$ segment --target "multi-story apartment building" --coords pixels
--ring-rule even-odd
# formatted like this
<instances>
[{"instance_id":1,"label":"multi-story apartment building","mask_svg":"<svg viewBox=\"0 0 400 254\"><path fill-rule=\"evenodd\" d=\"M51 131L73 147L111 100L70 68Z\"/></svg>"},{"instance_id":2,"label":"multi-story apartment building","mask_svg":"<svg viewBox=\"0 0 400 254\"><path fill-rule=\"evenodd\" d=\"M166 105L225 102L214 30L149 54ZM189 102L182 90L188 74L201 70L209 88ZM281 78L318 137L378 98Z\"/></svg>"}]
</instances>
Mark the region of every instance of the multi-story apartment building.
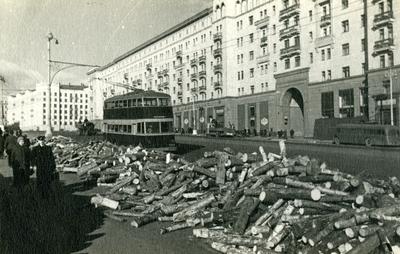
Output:
<instances>
[{"instance_id":1,"label":"multi-story apartment building","mask_svg":"<svg viewBox=\"0 0 400 254\"><path fill-rule=\"evenodd\" d=\"M298 135L312 136L315 119L326 117L348 117L368 115L370 119L386 123L390 122L389 104L394 103L395 123L399 126L400 116L400 90L399 79L393 78L393 100L388 100L388 70L399 71L400 46L400 21L394 17L399 14L400 2L391 0L240 0L214 0L212 6L117 58L105 66L93 70L88 73L94 92L94 119L102 119L103 100L107 97L127 91L119 83L139 88L163 91L172 95L176 128L205 130L210 117L223 125L233 124L237 130L294 129Z\"/></svg>"},{"instance_id":2,"label":"multi-story apartment building","mask_svg":"<svg viewBox=\"0 0 400 254\"><path fill-rule=\"evenodd\" d=\"M53 84L51 90L51 112L52 128L57 131L62 130L72 131L76 129L76 123L90 117L92 109L92 91L84 85ZM23 91L16 94L8 96L8 105L10 105L7 115L8 124L19 123L22 130L46 130L47 113L46 102L47 84L41 83L36 85L36 89Z\"/></svg>"}]
</instances>

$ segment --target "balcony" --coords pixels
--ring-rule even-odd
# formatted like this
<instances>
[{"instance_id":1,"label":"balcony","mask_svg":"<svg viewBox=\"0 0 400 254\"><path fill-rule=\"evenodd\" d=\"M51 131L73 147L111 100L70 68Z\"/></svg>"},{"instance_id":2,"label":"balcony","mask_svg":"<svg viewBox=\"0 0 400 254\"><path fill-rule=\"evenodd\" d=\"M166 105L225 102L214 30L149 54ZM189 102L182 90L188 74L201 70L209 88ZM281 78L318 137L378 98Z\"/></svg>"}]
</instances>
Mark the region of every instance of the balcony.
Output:
<instances>
[{"instance_id":1,"label":"balcony","mask_svg":"<svg viewBox=\"0 0 400 254\"><path fill-rule=\"evenodd\" d=\"M222 48L218 48L213 51L214 57L222 56Z\"/></svg>"},{"instance_id":2,"label":"balcony","mask_svg":"<svg viewBox=\"0 0 400 254\"><path fill-rule=\"evenodd\" d=\"M222 71L222 64L217 64L215 65L214 65L213 69L214 67L214 73L217 73Z\"/></svg>"},{"instance_id":3,"label":"balcony","mask_svg":"<svg viewBox=\"0 0 400 254\"><path fill-rule=\"evenodd\" d=\"M183 91L177 91L177 95L178 97L182 97L183 93Z\"/></svg>"},{"instance_id":4,"label":"balcony","mask_svg":"<svg viewBox=\"0 0 400 254\"><path fill-rule=\"evenodd\" d=\"M183 80L181 77L178 77L177 79L177 83L180 84L182 84Z\"/></svg>"},{"instance_id":5,"label":"balcony","mask_svg":"<svg viewBox=\"0 0 400 254\"><path fill-rule=\"evenodd\" d=\"M295 26L288 27L280 30L280 40L283 40L299 34L300 32L299 25L293 25Z\"/></svg>"},{"instance_id":6,"label":"balcony","mask_svg":"<svg viewBox=\"0 0 400 254\"><path fill-rule=\"evenodd\" d=\"M329 26L331 23L331 14L326 14L321 17L320 27L322 27Z\"/></svg>"},{"instance_id":7,"label":"balcony","mask_svg":"<svg viewBox=\"0 0 400 254\"><path fill-rule=\"evenodd\" d=\"M267 54L260 56L257 57L257 64L266 63L264 62L269 62L270 58L270 56L268 52Z\"/></svg>"},{"instance_id":8,"label":"balcony","mask_svg":"<svg viewBox=\"0 0 400 254\"><path fill-rule=\"evenodd\" d=\"M267 36L263 36L262 38L261 36L260 43L261 48L262 47L268 44L268 37Z\"/></svg>"},{"instance_id":9,"label":"balcony","mask_svg":"<svg viewBox=\"0 0 400 254\"><path fill-rule=\"evenodd\" d=\"M197 80L198 78L198 73L192 73L191 76L191 80Z\"/></svg>"},{"instance_id":10,"label":"balcony","mask_svg":"<svg viewBox=\"0 0 400 254\"><path fill-rule=\"evenodd\" d=\"M287 58L291 57L295 55L299 55L300 53L300 45L296 45L285 48L284 48L280 50L280 59Z\"/></svg>"},{"instance_id":11,"label":"balcony","mask_svg":"<svg viewBox=\"0 0 400 254\"><path fill-rule=\"evenodd\" d=\"M223 40L222 39L222 32L218 32L217 34L216 32L213 36L213 38L214 42L219 41Z\"/></svg>"},{"instance_id":12,"label":"balcony","mask_svg":"<svg viewBox=\"0 0 400 254\"><path fill-rule=\"evenodd\" d=\"M386 39L380 40L375 42L374 47L373 56L379 55L380 54L389 52L394 50L394 43L393 38L388 38Z\"/></svg>"},{"instance_id":13,"label":"balcony","mask_svg":"<svg viewBox=\"0 0 400 254\"><path fill-rule=\"evenodd\" d=\"M198 64L198 60L196 57L195 59L191 59L190 61L190 65L192 66L196 66Z\"/></svg>"},{"instance_id":14,"label":"balcony","mask_svg":"<svg viewBox=\"0 0 400 254\"><path fill-rule=\"evenodd\" d=\"M182 51L183 50L180 50L176 52L176 56L177 58L181 58L183 54Z\"/></svg>"},{"instance_id":15,"label":"balcony","mask_svg":"<svg viewBox=\"0 0 400 254\"><path fill-rule=\"evenodd\" d=\"M151 70L152 68L152 64L150 63L148 64L146 64L146 70Z\"/></svg>"},{"instance_id":16,"label":"balcony","mask_svg":"<svg viewBox=\"0 0 400 254\"><path fill-rule=\"evenodd\" d=\"M202 56L200 56L199 59L199 64L206 63L206 56L204 55Z\"/></svg>"},{"instance_id":17,"label":"balcony","mask_svg":"<svg viewBox=\"0 0 400 254\"><path fill-rule=\"evenodd\" d=\"M285 19L289 18L295 15L298 15L300 11L300 4L298 3L291 6L287 7L284 9L280 11L279 20L280 21L284 20Z\"/></svg>"},{"instance_id":18,"label":"balcony","mask_svg":"<svg viewBox=\"0 0 400 254\"><path fill-rule=\"evenodd\" d=\"M206 76L206 72L207 71L203 70L199 72L199 78L205 78Z\"/></svg>"},{"instance_id":19,"label":"balcony","mask_svg":"<svg viewBox=\"0 0 400 254\"><path fill-rule=\"evenodd\" d=\"M270 17L268 16L265 17L259 20L254 23L256 27L260 29L265 27L268 26Z\"/></svg>"},{"instance_id":20,"label":"balcony","mask_svg":"<svg viewBox=\"0 0 400 254\"><path fill-rule=\"evenodd\" d=\"M157 77L160 78L164 77L163 76L163 72L162 71L158 71L157 73Z\"/></svg>"},{"instance_id":21,"label":"balcony","mask_svg":"<svg viewBox=\"0 0 400 254\"><path fill-rule=\"evenodd\" d=\"M200 92L205 92L206 90L206 85L203 85L199 86L199 92L202 93Z\"/></svg>"},{"instance_id":22,"label":"balcony","mask_svg":"<svg viewBox=\"0 0 400 254\"><path fill-rule=\"evenodd\" d=\"M218 81L214 82L214 88L215 90L222 89L222 81Z\"/></svg>"},{"instance_id":23,"label":"balcony","mask_svg":"<svg viewBox=\"0 0 400 254\"><path fill-rule=\"evenodd\" d=\"M372 29L375 30L383 26L386 26L393 23L394 21L393 11L387 11L378 14L374 16L373 25Z\"/></svg>"},{"instance_id":24,"label":"balcony","mask_svg":"<svg viewBox=\"0 0 400 254\"><path fill-rule=\"evenodd\" d=\"M333 44L334 40L333 36L332 35L329 35L321 37L315 39L315 47L318 48L328 46Z\"/></svg>"},{"instance_id":25,"label":"balcony","mask_svg":"<svg viewBox=\"0 0 400 254\"><path fill-rule=\"evenodd\" d=\"M174 68L177 70L179 70L183 68L184 66L184 64L182 63L177 63L179 64L175 64Z\"/></svg>"},{"instance_id":26,"label":"balcony","mask_svg":"<svg viewBox=\"0 0 400 254\"><path fill-rule=\"evenodd\" d=\"M197 89L198 88L195 87L191 88L191 93L197 93Z\"/></svg>"}]
</instances>

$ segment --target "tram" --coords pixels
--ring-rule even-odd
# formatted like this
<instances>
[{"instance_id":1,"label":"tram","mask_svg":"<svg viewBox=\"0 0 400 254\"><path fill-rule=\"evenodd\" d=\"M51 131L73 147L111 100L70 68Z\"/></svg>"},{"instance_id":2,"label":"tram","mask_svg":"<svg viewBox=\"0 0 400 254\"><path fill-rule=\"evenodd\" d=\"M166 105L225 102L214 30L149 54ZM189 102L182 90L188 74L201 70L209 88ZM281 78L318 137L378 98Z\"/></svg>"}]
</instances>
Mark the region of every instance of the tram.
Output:
<instances>
[{"instance_id":1,"label":"tram","mask_svg":"<svg viewBox=\"0 0 400 254\"><path fill-rule=\"evenodd\" d=\"M112 97L105 100L104 105L104 112L103 131L107 140L120 145L141 145L145 148L169 151L176 151L175 135L173 129L173 114L170 97L168 94L161 93L150 90L145 90L137 89L132 92L122 95Z\"/></svg>"}]
</instances>

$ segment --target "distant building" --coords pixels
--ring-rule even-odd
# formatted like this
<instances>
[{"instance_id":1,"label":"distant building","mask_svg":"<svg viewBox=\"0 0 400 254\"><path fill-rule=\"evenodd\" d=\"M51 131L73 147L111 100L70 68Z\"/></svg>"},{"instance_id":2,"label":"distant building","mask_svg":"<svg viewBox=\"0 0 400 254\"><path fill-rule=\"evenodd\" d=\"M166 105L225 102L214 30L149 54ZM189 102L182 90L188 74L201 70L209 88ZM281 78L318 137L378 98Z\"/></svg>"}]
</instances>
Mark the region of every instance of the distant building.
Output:
<instances>
[{"instance_id":1,"label":"distant building","mask_svg":"<svg viewBox=\"0 0 400 254\"><path fill-rule=\"evenodd\" d=\"M51 99L51 123L53 130L57 131L62 130L71 131L76 130L76 123L79 121L84 121L85 118L90 118L92 101L91 97L92 91L87 87L83 85L57 84L53 84L51 91L52 92ZM37 130L44 131L46 128L47 114L49 113L46 106L48 102L46 101L47 83L39 83L34 90L28 90L12 95L8 96L8 105L7 118L8 124L19 123L22 130Z\"/></svg>"},{"instance_id":2,"label":"distant building","mask_svg":"<svg viewBox=\"0 0 400 254\"><path fill-rule=\"evenodd\" d=\"M315 119L326 117L350 117L368 114L370 119L383 123L390 123L387 69L397 70L398 78L393 81L394 92L395 124L400 125L400 27L400 1L386 0L344 0L340 1L326 0L213 0L212 6L115 59L109 63L88 73L94 96L94 119L102 119L103 102L105 98L128 91L114 84L120 83L144 89L151 89L165 92L171 95L174 108L175 128L194 128L205 131L209 119L214 119L221 125L227 126L231 123L239 130L247 129L259 131L265 129L294 129L297 135L312 136ZM369 93L365 92L367 72Z\"/></svg>"}]
</instances>

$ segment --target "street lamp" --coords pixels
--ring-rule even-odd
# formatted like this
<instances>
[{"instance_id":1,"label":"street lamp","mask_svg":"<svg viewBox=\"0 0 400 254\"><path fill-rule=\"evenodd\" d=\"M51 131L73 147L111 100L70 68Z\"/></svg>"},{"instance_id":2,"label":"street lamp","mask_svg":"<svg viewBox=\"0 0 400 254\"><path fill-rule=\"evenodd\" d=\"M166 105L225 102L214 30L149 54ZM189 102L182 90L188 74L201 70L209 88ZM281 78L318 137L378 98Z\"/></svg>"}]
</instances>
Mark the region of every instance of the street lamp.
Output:
<instances>
[{"instance_id":1,"label":"street lamp","mask_svg":"<svg viewBox=\"0 0 400 254\"><path fill-rule=\"evenodd\" d=\"M393 71L392 68L389 68L389 72L388 70L385 74L386 77L389 77L389 84L390 102L390 116L391 124L393 127L394 123L394 118L393 101L393 77L397 78L397 71Z\"/></svg>"},{"instance_id":2,"label":"street lamp","mask_svg":"<svg viewBox=\"0 0 400 254\"><path fill-rule=\"evenodd\" d=\"M193 101L192 105L193 117L193 130L192 134L195 135L199 134L197 133L196 124L195 106L195 97L196 93L195 89L197 88L192 88L192 92L193 98L192 103Z\"/></svg>"},{"instance_id":3,"label":"street lamp","mask_svg":"<svg viewBox=\"0 0 400 254\"><path fill-rule=\"evenodd\" d=\"M51 122L51 85L52 81L51 72L51 41L53 41L54 39L56 46L59 42L58 41L50 31L47 36L48 45L48 89L46 98L47 102L47 108L46 106L47 116L47 121L45 137L51 137L52 135Z\"/></svg>"}]
</instances>

